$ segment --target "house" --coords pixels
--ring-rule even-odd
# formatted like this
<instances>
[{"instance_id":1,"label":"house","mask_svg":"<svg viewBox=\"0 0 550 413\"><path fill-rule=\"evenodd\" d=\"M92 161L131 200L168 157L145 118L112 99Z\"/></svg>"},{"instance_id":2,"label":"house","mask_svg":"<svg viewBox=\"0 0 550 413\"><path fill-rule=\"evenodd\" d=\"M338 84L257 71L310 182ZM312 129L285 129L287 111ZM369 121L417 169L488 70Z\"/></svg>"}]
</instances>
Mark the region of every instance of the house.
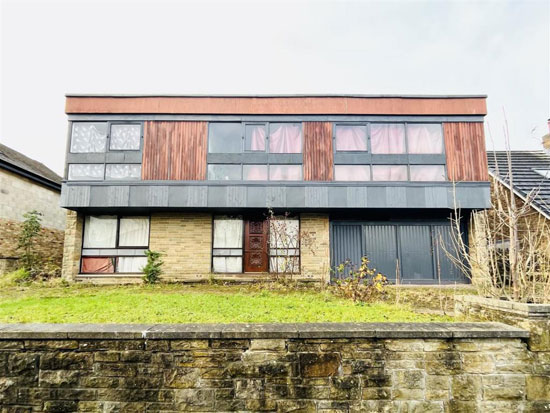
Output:
<instances>
[{"instance_id":1,"label":"house","mask_svg":"<svg viewBox=\"0 0 550 413\"><path fill-rule=\"evenodd\" d=\"M43 229L37 243L37 249L42 257L50 259L57 265L61 265L66 211L59 206L59 201L61 189L61 177L41 163L34 160L0 143L0 274L11 271L17 267L17 258L19 257L18 240L21 224L24 219L23 214L35 210L42 214L42 223Z\"/></svg>"},{"instance_id":2,"label":"house","mask_svg":"<svg viewBox=\"0 0 550 413\"><path fill-rule=\"evenodd\" d=\"M163 253L164 278L188 281L214 278L243 280L267 277L270 272L294 273L294 278L329 282L332 268L347 259L359 264L361 256L367 255L373 266L393 280L397 274L403 283L462 282L466 279L444 252L443 243L451 243L449 216L457 205L467 221L470 212L491 206L483 125L486 108L486 96L267 96L69 95L65 98L69 125L65 179L62 186L62 206L69 210L66 230L63 273L67 280L102 282L139 281L146 248ZM279 242L272 237L284 215L286 239L309 237L309 242Z\"/></svg>"}]
</instances>

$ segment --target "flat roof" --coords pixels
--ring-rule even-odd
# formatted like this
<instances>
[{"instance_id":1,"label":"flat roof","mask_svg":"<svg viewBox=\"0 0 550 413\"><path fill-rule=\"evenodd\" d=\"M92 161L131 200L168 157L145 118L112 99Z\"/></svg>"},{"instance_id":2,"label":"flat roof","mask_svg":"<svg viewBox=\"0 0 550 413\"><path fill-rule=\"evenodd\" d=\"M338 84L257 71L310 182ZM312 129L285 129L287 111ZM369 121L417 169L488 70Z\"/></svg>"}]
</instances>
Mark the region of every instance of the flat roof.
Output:
<instances>
[{"instance_id":1,"label":"flat roof","mask_svg":"<svg viewBox=\"0 0 550 413\"><path fill-rule=\"evenodd\" d=\"M278 98L295 97L316 98L329 97L338 98L342 97L363 98L394 98L415 99L419 98L426 99L456 99L479 98L487 98L487 94L440 94L425 94L427 95L419 94L162 94L121 94L99 93L66 93L65 97L118 97L122 98L131 97L159 97L208 98L212 97L217 98Z\"/></svg>"}]
</instances>

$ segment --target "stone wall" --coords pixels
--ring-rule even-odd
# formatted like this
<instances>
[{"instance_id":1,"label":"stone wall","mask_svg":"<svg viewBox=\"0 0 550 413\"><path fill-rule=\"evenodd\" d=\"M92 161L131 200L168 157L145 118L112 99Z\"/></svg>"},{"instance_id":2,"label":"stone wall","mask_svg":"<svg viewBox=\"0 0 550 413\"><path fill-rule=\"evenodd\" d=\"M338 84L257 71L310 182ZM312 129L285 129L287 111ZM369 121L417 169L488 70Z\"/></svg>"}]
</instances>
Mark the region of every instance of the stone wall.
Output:
<instances>
[{"instance_id":1,"label":"stone wall","mask_svg":"<svg viewBox=\"0 0 550 413\"><path fill-rule=\"evenodd\" d=\"M65 239L64 238L63 253L62 276L66 281L71 281L75 280L79 272L82 244L83 232L83 215L74 211L68 210L66 218Z\"/></svg>"},{"instance_id":2,"label":"stone wall","mask_svg":"<svg viewBox=\"0 0 550 413\"><path fill-rule=\"evenodd\" d=\"M301 276L329 282L330 278L330 254L329 219L328 214L320 214L302 213L300 216L300 230L302 235L301 252Z\"/></svg>"},{"instance_id":3,"label":"stone wall","mask_svg":"<svg viewBox=\"0 0 550 413\"><path fill-rule=\"evenodd\" d=\"M526 345L527 332L497 323L471 324L345 324L195 325L0 325L0 411L88 412L201 411L277 411L324 412L359 411L388 412L496 412L545 411L550 408L550 375L540 371Z\"/></svg>"}]
</instances>

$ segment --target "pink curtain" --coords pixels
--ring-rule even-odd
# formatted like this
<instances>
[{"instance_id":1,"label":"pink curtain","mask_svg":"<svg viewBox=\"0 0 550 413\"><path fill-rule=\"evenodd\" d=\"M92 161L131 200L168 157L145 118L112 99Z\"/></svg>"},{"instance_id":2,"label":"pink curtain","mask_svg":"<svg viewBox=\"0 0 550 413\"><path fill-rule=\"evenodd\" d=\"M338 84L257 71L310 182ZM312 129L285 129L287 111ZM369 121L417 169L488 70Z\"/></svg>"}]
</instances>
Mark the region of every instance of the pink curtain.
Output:
<instances>
[{"instance_id":1,"label":"pink curtain","mask_svg":"<svg viewBox=\"0 0 550 413\"><path fill-rule=\"evenodd\" d=\"M445 171L443 165L410 165L410 171L411 181L441 181L445 180Z\"/></svg>"},{"instance_id":2,"label":"pink curtain","mask_svg":"<svg viewBox=\"0 0 550 413\"><path fill-rule=\"evenodd\" d=\"M269 180L302 180L302 170L301 165L275 165L271 164L269 168Z\"/></svg>"},{"instance_id":3,"label":"pink curtain","mask_svg":"<svg viewBox=\"0 0 550 413\"><path fill-rule=\"evenodd\" d=\"M371 124L371 151L375 154L400 154L405 153L405 129L403 124Z\"/></svg>"},{"instance_id":4,"label":"pink curtain","mask_svg":"<svg viewBox=\"0 0 550 413\"><path fill-rule=\"evenodd\" d=\"M441 154L443 151L443 138L441 124L408 124L407 127L408 149L410 154Z\"/></svg>"},{"instance_id":5,"label":"pink curtain","mask_svg":"<svg viewBox=\"0 0 550 413\"><path fill-rule=\"evenodd\" d=\"M407 165L373 165L373 181L407 181Z\"/></svg>"},{"instance_id":6,"label":"pink curtain","mask_svg":"<svg viewBox=\"0 0 550 413\"><path fill-rule=\"evenodd\" d=\"M114 267L112 258L108 257L83 257L82 260L82 264L81 273L114 273Z\"/></svg>"},{"instance_id":7,"label":"pink curtain","mask_svg":"<svg viewBox=\"0 0 550 413\"><path fill-rule=\"evenodd\" d=\"M244 165L243 170L244 180L268 180L267 171L267 165Z\"/></svg>"},{"instance_id":8,"label":"pink curtain","mask_svg":"<svg viewBox=\"0 0 550 413\"><path fill-rule=\"evenodd\" d=\"M370 167L367 165L335 165L335 181L370 181Z\"/></svg>"},{"instance_id":9,"label":"pink curtain","mask_svg":"<svg viewBox=\"0 0 550 413\"><path fill-rule=\"evenodd\" d=\"M270 143L269 147L271 153L302 153L302 135L301 126L296 124L271 124L272 129L270 136Z\"/></svg>"},{"instance_id":10,"label":"pink curtain","mask_svg":"<svg viewBox=\"0 0 550 413\"><path fill-rule=\"evenodd\" d=\"M367 151L367 139L366 128L363 126L336 126L336 151Z\"/></svg>"},{"instance_id":11,"label":"pink curtain","mask_svg":"<svg viewBox=\"0 0 550 413\"><path fill-rule=\"evenodd\" d=\"M266 133L264 125L247 125L247 131L250 147L246 149L253 151L265 151L265 147Z\"/></svg>"}]
</instances>

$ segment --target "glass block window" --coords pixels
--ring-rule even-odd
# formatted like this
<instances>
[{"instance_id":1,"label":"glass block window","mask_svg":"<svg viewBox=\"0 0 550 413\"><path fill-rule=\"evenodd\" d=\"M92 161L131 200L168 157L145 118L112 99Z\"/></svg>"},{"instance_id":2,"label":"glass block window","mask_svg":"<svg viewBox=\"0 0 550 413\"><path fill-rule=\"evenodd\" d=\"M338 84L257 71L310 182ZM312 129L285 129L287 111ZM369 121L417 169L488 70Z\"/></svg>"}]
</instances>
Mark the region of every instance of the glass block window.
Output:
<instances>
[{"instance_id":1,"label":"glass block window","mask_svg":"<svg viewBox=\"0 0 550 413\"><path fill-rule=\"evenodd\" d=\"M274 219L270 220L269 237L270 271L278 273L299 273L299 267L300 246L299 239L299 220L281 217L280 219Z\"/></svg>"},{"instance_id":2,"label":"glass block window","mask_svg":"<svg viewBox=\"0 0 550 413\"><path fill-rule=\"evenodd\" d=\"M278 181L297 181L302 180L302 165L278 165L270 164L269 167L269 180Z\"/></svg>"},{"instance_id":3,"label":"glass block window","mask_svg":"<svg viewBox=\"0 0 550 413\"><path fill-rule=\"evenodd\" d=\"M408 181L407 167L406 165L372 165L372 177L373 181Z\"/></svg>"},{"instance_id":4,"label":"glass block window","mask_svg":"<svg viewBox=\"0 0 550 413\"><path fill-rule=\"evenodd\" d=\"M270 153L302 153L302 125L299 123L270 123L269 149Z\"/></svg>"},{"instance_id":5,"label":"glass block window","mask_svg":"<svg viewBox=\"0 0 550 413\"><path fill-rule=\"evenodd\" d=\"M335 129L335 135L336 151L367 151L367 130L365 125L337 125Z\"/></svg>"},{"instance_id":6,"label":"glass block window","mask_svg":"<svg viewBox=\"0 0 550 413\"><path fill-rule=\"evenodd\" d=\"M68 180L83 180L81 181L90 180L104 180L104 171L105 167L104 164L70 164L68 171Z\"/></svg>"},{"instance_id":7,"label":"glass block window","mask_svg":"<svg viewBox=\"0 0 550 413\"><path fill-rule=\"evenodd\" d=\"M119 246L124 247L147 247L149 238L149 217L120 217L119 238Z\"/></svg>"},{"instance_id":8,"label":"glass block window","mask_svg":"<svg viewBox=\"0 0 550 413\"><path fill-rule=\"evenodd\" d=\"M116 248L117 228L117 216L102 215L104 216L86 216L84 224L84 233L83 248Z\"/></svg>"},{"instance_id":9,"label":"glass block window","mask_svg":"<svg viewBox=\"0 0 550 413\"><path fill-rule=\"evenodd\" d=\"M242 169L241 165L225 164L208 164L208 180L242 180Z\"/></svg>"},{"instance_id":10,"label":"glass block window","mask_svg":"<svg viewBox=\"0 0 550 413\"><path fill-rule=\"evenodd\" d=\"M110 145L110 150L140 150L141 134L141 125L137 124L111 124Z\"/></svg>"},{"instance_id":11,"label":"glass block window","mask_svg":"<svg viewBox=\"0 0 550 413\"><path fill-rule=\"evenodd\" d=\"M336 182L337 181L370 181L370 165L335 165L334 172Z\"/></svg>"},{"instance_id":12,"label":"glass block window","mask_svg":"<svg viewBox=\"0 0 550 413\"><path fill-rule=\"evenodd\" d=\"M213 272L220 273L238 273L242 272L243 240L243 221L240 217L235 218L227 217L214 217L213 244Z\"/></svg>"},{"instance_id":13,"label":"glass block window","mask_svg":"<svg viewBox=\"0 0 550 413\"><path fill-rule=\"evenodd\" d=\"M408 153L413 154L439 154L443 153L444 144L443 141L443 133L441 124L407 124Z\"/></svg>"},{"instance_id":14,"label":"glass block window","mask_svg":"<svg viewBox=\"0 0 550 413\"><path fill-rule=\"evenodd\" d=\"M402 154L406 153L405 136L405 128L404 124L371 124L370 128L371 134L371 152L374 154Z\"/></svg>"},{"instance_id":15,"label":"glass block window","mask_svg":"<svg viewBox=\"0 0 550 413\"><path fill-rule=\"evenodd\" d=\"M410 165L410 181L442 181L446 180L445 169L443 165Z\"/></svg>"},{"instance_id":16,"label":"glass block window","mask_svg":"<svg viewBox=\"0 0 550 413\"><path fill-rule=\"evenodd\" d=\"M106 148L107 134L107 122L76 122L72 124L71 143L71 153L98 153L105 152Z\"/></svg>"},{"instance_id":17,"label":"glass block window","mask_svg":"<svg viewBox=\"0 0 550 413\"><path fill-rule=\"evenodd\" d=\"M242 123L209 123L209 153L242 153Z\"/></svg>"},{"instance_id":18,"label":"glass block window","mask_svg":"<svg viewBox=\"0 0 550 413\"><path fill-rule=\"evenodd\" d=\"M245 151L256 151L265 152L266 148L266 138L267 134L266 131L266 127L264 124L258 125L250 124L245 125Z\"/></svg>"},{"instance_id":19,"label":"glass block window","mask_svg":"<svg viewBox=\"0 0 550 413\"><path fill-rule=\"evenodd\" d=\"M106 167L105 180L139 180L141 177L141 164L107 164Z\"/></svg>"},{"instance_id":20,"label":"glass block window","mask_svg":"<svg viewBox=\"0 0 550 413\"><path fill-rule=\"evenodd\" d=\"M245 164L243 167L243 179L246 180L268 180L268 169L267 165L249 165Z\"/></svg>"}]
</instances>

